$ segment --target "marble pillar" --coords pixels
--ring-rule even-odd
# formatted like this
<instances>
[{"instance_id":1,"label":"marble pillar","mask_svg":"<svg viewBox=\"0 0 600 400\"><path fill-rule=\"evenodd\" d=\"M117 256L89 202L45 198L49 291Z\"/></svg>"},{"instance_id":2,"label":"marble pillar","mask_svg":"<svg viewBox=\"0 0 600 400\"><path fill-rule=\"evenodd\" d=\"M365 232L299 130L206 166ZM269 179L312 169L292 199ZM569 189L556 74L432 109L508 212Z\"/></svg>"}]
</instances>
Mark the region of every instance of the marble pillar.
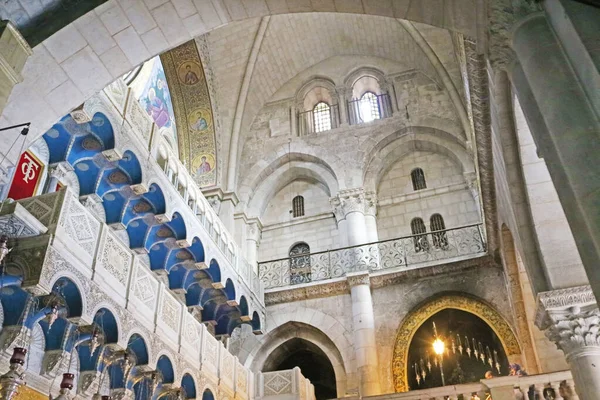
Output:
<instances>
[{"instance_id":1,"label":"marble pillar","mask_svg":"<svg viewBox=\"0 0 600 400\"><path fill-rule=\"evenodd\" d=\"M369 275L368 272L359 272L357 273L347 274L347 280L351 290L353 325L353 332L355 353L359 383L359 393L361 397L377 395L381 393L379 381L377 349L375 337L375 325Z\"/></svg>"},{"instance_id":2,"label":"marble pillar","mask_svg":"<svg viewBox=\"0 0 600 400\"><path fill-rule=\"evenodd\" d=\"M558 348L562 350L570 367L574 382L576 392L581 400L588 400L597 399L600 392L600 334L597 329L600 324L600 311L590 286L576 287L539 293L538 298L538 303L535 323Z\"/></svg>"},{"instance_id":3,"label":"marble pillar","mask_svg":"<svg viewBox=\"0 0 600 400\"><path fill-rule=\"evenodd\" d=\"M378 236L377 223L376 217L377 209L377 200L375 192L369 192L365 194L365 220L367 235L367 242L370 243L379 242Z\"/></svg>"},{"instance_id":4,"label":"marble pillar","mask_svg":"<svg viewBox=\"0 0 600 400\"><path fill-rule=\"evenodd\" d=\"M585 83L577 75L559 39L544 13L537 13L528 16L519 22L513 30L512 45L517 58L510 70L511 80L540 155L545 161L572 231L592 289L596 296L600 296L600 220L598 216L598 205L600 201L600 166L597 162L600 146L598 135L600 131L600 120L584 89Z\"/></svg>"}]
</instances>

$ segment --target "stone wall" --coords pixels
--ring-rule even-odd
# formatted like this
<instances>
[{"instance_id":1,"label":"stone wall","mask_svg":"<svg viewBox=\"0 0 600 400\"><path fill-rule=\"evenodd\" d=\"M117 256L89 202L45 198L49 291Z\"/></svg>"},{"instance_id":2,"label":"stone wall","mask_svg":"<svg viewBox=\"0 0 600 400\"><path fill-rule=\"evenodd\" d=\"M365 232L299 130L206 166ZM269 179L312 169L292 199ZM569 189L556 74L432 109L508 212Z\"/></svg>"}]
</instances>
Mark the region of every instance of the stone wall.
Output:
<instances>
[{"instance_id":1,"label":"stone wall","mask_svg":"<svg viewBox=\"0 0 600 400\"><path fill-rule=\"evenodd\" d=\"M254 372L260 371L267 356L279 345L288 340L285 334L286 327L290 327L289 323L294 322L293 335L308 340L324 348L336 347L328 353L335 370L338 388L338 396L355 392L358 384L356 367L352 315L352 300L350 294L337 290L340 283L332 282L324 284L334 294L327 297L305 299L267 306L267 334L259 337L253 335L248 331L235 335L230 348L240 359L243 364L251 368ZM397 280L392 284L372 288L373 304L379 365L378 370L382 393L394 393L392 369L392 357L398 328L408 314L420 305L444 293L455 293L475 297L489 304L499 312L514 329L511 306L506 300L508 295L505 278L501 269L488 266L478 266L451 273L444 273L426 278L420 278L415 276ZM332 343L325 343L325 338L316 332L320 332L330 339ZM340 354L341 364L334 356L329 354ZM339 376L343 373L345 381L340 381ZM266 293L267 299L275 294Z\"/></svg>"},{"instance_id":2,"label":"stone wall","mask_svg":"<svg viewBox=\"0 0 600 400\"><path fill-rule=\"evenodd\" d=\"M412 219L417 217L422 218L429 232L431 230L429 220L432 214L439 213L444 219L446 228L453 228L479 222L478 205L471 194L468 188L459 166L448 157L436 153L415 151L411 153L393 165L380 181L377 194L379 202L377 225L380 240L384 240L412 234L410 224ZM418 167L424 171L427 188L418 191L414 191L410 174L413 169Z\"/></svg>"}]
</instances>

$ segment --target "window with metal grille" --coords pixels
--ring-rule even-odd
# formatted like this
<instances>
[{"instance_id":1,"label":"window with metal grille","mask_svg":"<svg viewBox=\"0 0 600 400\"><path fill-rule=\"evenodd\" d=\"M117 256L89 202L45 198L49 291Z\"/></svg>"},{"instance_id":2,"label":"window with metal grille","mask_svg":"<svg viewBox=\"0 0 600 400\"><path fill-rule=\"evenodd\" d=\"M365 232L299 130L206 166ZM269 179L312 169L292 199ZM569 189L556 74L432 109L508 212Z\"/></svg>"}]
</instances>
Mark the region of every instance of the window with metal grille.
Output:
<instances>
[{"instance_id":1,"label":"window with metal grille","mask_svg":"<svg viewBox=\"0 0 600 400\"><path fill-rule=\"evenodd\" d=\"M327 103L323 102L318 102L313 109L313 116L314 122L315 132L321 132L331 130L331 108Z\"/></svg>"},{"instance_id":2,"label":"window with metal grille","mask_svg":"<svg viewBox=\"0 0 600 400\"><path fill-rule=\"evenodd\" d=\"M363 122L369 122L380 118L380 113L378 101L378 97L372 92L366 92L361 96L360 103L360 115Z\"/></svg>"},{"instance_id":3,"label":"window with metal grille","mask_svg":"<svg viewBox=\"0 0 600 400\"><path fill-rule=\"evenodd\" d=\"M411 230L414 237L413 239L416 252L427 251L429 248L429 244L426 233L426 226L421 218L414 218L411 222Z\"/></svg>"},{"instance_id":4,"label":"window with metal grille","mask_svg":"<svg viewBox=\"0 0 600 400\"><path fill-rule=\"evenodd\" d=\"M304 200L303 196L298 196L294 197L292 201L292 207L293 216L294 218L304 216Z\"/></svg>"},{"instance_id":5,"label":"window with metal grille","mask_svg":"<svg viewBox=\"0 0 600 400\"><path fill-rule=\"evenodd\" d=\"M303 242L300 242L292 247L289 252L290 260L290 284L296 284L311 282L311 270L310 249L309 245Z\"/></svg>"},{"instance_id":6,"label":"window with metal grille","mask_svg":"<svg viewBox=\"0 0 600 400\"><path fill-rule=\"evenodd\" d=\"M444 249L448 248L448 241L446 231L445 223L443 217L439 214L433 214L430 218L430 230L432 233L432 239L434 247Z\"/></svg>"},{"instance_id":7,"label":"window with metal grille","mask_svg":"<svg viewBox=\"0 0 600 400\"><path fill-rule=\"evenodd\" d=\"M411 177L413 188L416 192L416 190L426 189L426 183L424 173L422 169L420 168L416 168L411 171Z\"/></svg>"}]
</instances>

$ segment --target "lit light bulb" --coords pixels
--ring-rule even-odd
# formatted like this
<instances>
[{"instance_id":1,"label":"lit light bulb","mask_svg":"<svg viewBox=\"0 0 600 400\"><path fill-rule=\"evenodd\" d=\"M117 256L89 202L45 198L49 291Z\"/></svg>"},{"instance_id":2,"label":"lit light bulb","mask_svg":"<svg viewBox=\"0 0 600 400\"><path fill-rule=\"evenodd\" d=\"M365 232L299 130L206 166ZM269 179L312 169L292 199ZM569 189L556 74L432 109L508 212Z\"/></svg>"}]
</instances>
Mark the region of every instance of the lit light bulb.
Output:
<instances>
[{"instance_id":1,"label":"lit light bulb","mask_svg":"<svg viewBox=\"0 0 600 400\"><path fill-rule=\"evenodd\" d=\"M433 347L434 351L437 355L441 355L444 353L445 345L443 341L438 338L433 343Z\"/></svg>"}]
</instances>

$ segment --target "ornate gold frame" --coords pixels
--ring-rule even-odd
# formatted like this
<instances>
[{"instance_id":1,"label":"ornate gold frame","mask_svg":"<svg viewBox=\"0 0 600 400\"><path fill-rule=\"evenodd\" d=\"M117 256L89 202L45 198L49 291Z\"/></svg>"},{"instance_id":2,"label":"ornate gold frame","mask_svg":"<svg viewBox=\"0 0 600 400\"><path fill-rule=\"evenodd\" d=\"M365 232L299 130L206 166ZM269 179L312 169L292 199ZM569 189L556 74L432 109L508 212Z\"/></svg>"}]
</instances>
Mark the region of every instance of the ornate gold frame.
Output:
<instances>
[{"instance_id":1,"label":"ornate gold frame","mask_svg":"<svg viewBox=\"0 0 600 400\"><path fill-rule=\"evenodd\" d=\"M521 347L511 327L497 311L489 305L479 300L461 295L442 295L419 306L408 314L401 323L397 332L392 360L392 369L395 392L408 392L408 381L407 368L409 347L414 335L420 326L429 318L438 312L450 308L456 309L471 313L485 321L493 330L500 340L508 357L521 354Z\"/></svg>"}]
</instances>

